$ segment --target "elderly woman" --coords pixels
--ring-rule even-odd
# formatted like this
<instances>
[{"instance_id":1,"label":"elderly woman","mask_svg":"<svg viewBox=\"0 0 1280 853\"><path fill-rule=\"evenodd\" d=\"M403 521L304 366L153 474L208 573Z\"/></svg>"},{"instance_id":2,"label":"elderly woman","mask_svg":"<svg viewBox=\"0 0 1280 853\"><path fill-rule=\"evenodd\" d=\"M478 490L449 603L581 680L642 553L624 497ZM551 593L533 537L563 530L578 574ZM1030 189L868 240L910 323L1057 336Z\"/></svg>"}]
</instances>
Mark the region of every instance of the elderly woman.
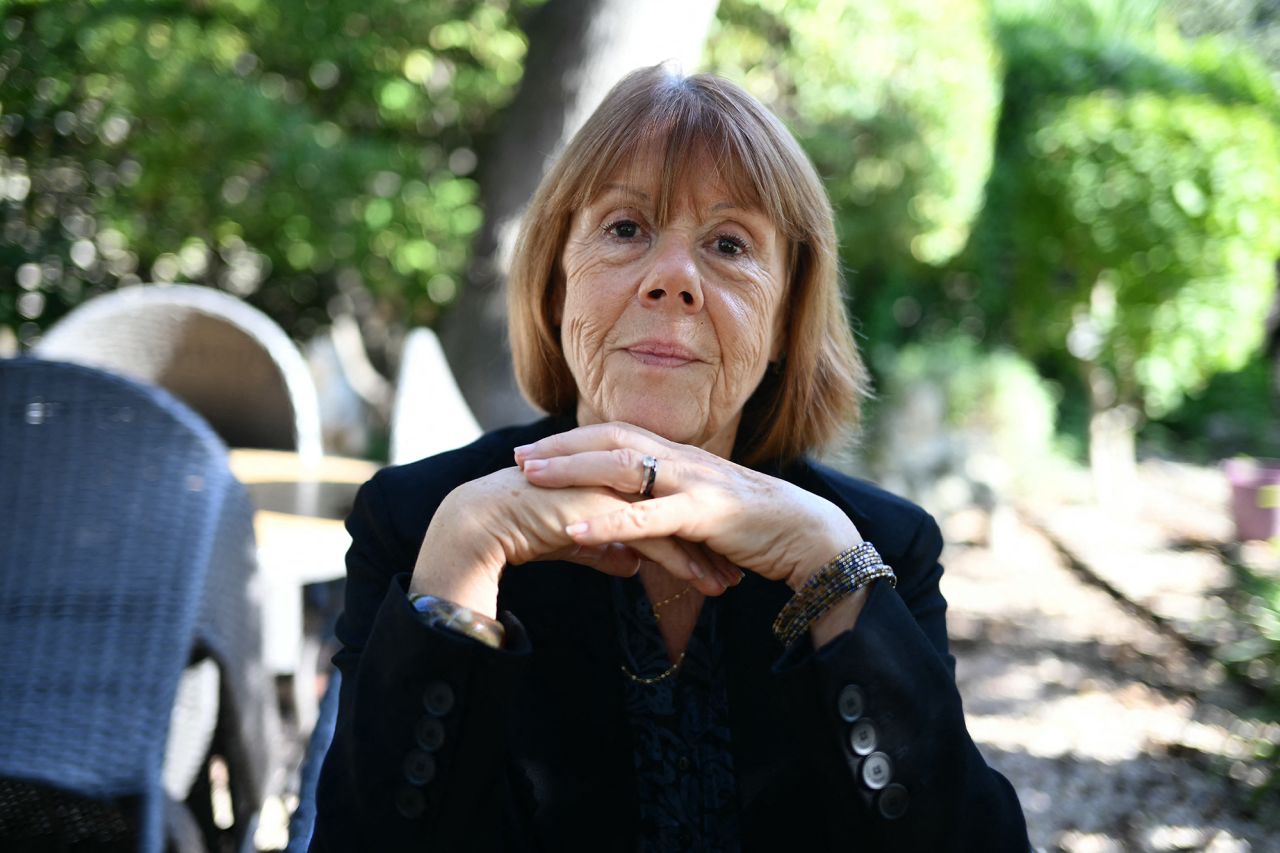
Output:
<instances>
[{"instance_id":1,"label":"elderly woman","mask_svg":"<svg viewBox=\"0 0 1280 853\"><path fill-rule=\"evenodd\" d=\"M1027 851L1021 808L1009 783L987 766L967 733L947 646L937 524L919 508L806 458L854 420L865 380L842 305L831 207L812 165L779 121L740 88L713 76L678 77L660 67L634 72L613 89L541 184L525 218L509 282L512 348L522 389L551 416L533 424L490 433L468 447L380 473L362 489L348 524L353 539L337 663L343 678L337 730L321 778L313 850L655 850Z\"/></svg>"}]
</instances>

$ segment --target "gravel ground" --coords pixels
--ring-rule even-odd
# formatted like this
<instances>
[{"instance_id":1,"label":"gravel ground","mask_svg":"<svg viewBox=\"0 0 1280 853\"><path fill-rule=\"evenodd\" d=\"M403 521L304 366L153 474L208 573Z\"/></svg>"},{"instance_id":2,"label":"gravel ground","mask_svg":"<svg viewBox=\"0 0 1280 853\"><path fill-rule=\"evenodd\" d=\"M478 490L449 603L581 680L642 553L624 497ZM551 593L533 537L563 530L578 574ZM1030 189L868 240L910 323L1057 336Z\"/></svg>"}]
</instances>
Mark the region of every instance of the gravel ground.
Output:
<instances>
[{"instance_id":1,"label":"gravel ground","mask_svg":"<svg viewBox=\"0 0 1280 853\"><path fill-rule=\"evenodd\" d=\"M1182 646L1068 567L1050 541L1010 513L1002 517L993 537L974 516L956 515L943 522L948 539L943 587L950 604L949 624L970 730L990 762L1012 781L1023 802L1033 842L1038 851L1245 851L1280 853L1280 815L1248 814L1249 753L1259 724L1230 710L1247 707L1247 699L1226 683L1220 670L1195 658ZM972 543L989 538L993 547Z\"/></svg>"}]
</instances>

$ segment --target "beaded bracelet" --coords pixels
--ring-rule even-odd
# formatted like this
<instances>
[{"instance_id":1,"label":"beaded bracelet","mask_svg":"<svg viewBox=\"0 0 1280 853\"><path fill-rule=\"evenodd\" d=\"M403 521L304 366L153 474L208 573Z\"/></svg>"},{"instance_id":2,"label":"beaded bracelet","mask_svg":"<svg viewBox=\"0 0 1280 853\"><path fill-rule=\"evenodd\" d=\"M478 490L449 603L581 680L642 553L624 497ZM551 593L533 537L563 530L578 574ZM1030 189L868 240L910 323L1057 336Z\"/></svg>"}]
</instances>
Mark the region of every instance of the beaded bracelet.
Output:
<instances>
[{"instance_id":1,"label":"beaded bracelet","mask_svg":"<svg viewBox=\"0 0 1280 853\"><path fill-rule=\"evenodd\" d=\"M789 646L809 629L812 624L843 599L876 579L887 579L892 586L896 586L896 576L891 568L883 562L872 544L865 542L842 552L814 573L779 612L772 626L773 633L785 645Z\"/></svg>"}]
</instances>

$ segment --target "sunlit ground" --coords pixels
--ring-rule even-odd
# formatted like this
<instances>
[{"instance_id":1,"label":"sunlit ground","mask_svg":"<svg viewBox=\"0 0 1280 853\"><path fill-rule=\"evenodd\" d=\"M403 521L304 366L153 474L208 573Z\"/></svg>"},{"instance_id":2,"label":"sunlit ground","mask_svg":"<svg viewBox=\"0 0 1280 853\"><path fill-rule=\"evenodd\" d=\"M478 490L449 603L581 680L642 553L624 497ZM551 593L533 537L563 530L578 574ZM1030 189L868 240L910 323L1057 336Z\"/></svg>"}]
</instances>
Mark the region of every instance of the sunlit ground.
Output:
<instances>
[{"instance_id":1,"label":"sunlit ground","mask_svg":"<svg viewBox=\"0 0 1280 853\"><path fill-rule=\"evenodd\" d=\"M1226 679L1224 670L1190 653L1186 646L1073 570L1050 540L1011 512L1000 515L993 535L983 517L954 515L943 524L949 538L944 589L951 607L949 621L970 730L990 761L1015 784L1023 803L1034 845L1041 851L1280 851L1280 815L1248 814L1247 797L1267 774L1255 755L1260 744L1280 742L1280 725L1256 721L1249 716L1250 697ZM1103 512L1074 505L1070 511L1095 515L1090 547L1111 549L1114 556L1145 554L1147 571L1160 571L1150 540L1142 541L1142 517L1114 528L1136 534L1127 539L1108 534ZM1184 505L1185 512L1199 516L1188 528L1215 524L1202 507Z\"/></svg>"}]
</instances>

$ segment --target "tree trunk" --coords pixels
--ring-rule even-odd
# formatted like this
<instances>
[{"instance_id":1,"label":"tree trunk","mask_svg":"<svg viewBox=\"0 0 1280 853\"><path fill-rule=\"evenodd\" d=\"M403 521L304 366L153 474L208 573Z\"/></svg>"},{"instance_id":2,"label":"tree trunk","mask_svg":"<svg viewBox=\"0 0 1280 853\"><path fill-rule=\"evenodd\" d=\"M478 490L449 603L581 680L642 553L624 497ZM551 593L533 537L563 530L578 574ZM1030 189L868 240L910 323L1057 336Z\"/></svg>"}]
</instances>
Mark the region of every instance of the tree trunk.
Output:
<instances>
[{"instance_id":1,"label":"tree trunk","mask_svg":"<svg viewBox=\"0 0 1280 853\"><path fill-rule=\"evenodd\" d=\"M503 116L503 125L483 162L480 179L485 221L473 247L473 259L457 303L443 319L439 330L441 342L461 389L482 427L489 429L529 418L534 411L519 393L512 373L506 331L505 277L519 217L551 161L616 81L635 68L674 58L688 72L696 67L718 0L551 0L537 13L528 30L530 45L521 88Z\"/></svg>"},{"instance_id":2,"label":"tree trunk","mask_svg":"<svg viewBox=\"0 0 1280 853\"><path fill-rule=\"evenodd\" d=\"M1135 434L1139 421L1139 412L1134 405L1117 402L1114 379L1106 370L1095 364L1086 364L1085 370L1090 399L1089 444L1089 459L1095 494L1099 504L1117 512L1131 513L1137 507L1138 487Z\"/></svg>"}]
</instances>

